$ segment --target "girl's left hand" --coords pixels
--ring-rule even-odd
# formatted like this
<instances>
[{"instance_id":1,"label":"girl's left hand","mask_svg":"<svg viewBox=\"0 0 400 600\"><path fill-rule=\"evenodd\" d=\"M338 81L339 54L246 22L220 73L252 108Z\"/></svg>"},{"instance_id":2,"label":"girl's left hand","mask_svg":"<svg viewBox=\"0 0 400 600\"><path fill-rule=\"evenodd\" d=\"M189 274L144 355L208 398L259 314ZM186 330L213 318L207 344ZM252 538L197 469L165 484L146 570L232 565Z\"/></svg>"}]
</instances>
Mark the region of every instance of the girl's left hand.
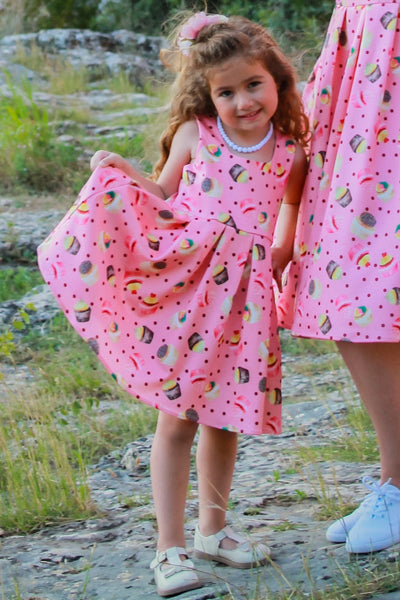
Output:
<instances>
[{"instance_id":1,"label":"girl's left hand","mask_svg":"<svg viewBox=\"0 0 400 600\"><path fill-rule=\"evenodd\" d=\"M271 246L271 258L273 274L273 277L277 285L279 292L282 292L282 276L285 269L293 256L289 255L287 249L277 246Z\"/></svg>"}]
</instances>

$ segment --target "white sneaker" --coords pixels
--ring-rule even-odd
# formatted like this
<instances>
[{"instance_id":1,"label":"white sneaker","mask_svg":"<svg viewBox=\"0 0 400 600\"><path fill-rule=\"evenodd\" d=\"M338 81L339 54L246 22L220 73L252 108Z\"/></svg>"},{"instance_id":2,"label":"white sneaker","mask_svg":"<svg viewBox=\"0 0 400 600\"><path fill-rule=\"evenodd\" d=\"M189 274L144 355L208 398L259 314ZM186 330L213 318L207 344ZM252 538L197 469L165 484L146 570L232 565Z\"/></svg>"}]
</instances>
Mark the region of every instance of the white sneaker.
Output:
<instances>
[{"instance_id":1,"label":"white sneaker","mask_svg":"<svg viewBox=\"0 0 400 600\"><path fill-rule=\"evenodd\" d=\"M358 508L348 515L337 520L330 525L326 532L326 537L329 542L336 543L344 543L350 531L363 514L367 511L370 506L375 504L376 500L376 493L375 491L368 494L361 503ZM375 484L374 480L366 475L361 482L369 489L370 480Z\"/></svg>"},{"instance_id":2,"label":"white sneaker","mask_svg":"<svg viewBox=\"0 0 400 600\"><path fill-rule=\"evenodd\" d=\"M181 547L171 547L164 551L158 552L149 567L154 569L154 576L158 594L163 597L174 595L187 591L199 588L203 586L196 573L193 562L189 559L186 550ZM181 556L188 557L182 560Z\"/></svg>"},{"instance_id":3,"label":"white sneaker","mask_svg":"<svg viewBox=\"0 0 400 600\"><path fill-rule=\"evenodd\" d=\"M382 485L380 485L370 478L363 478L363 483L372 490L370 501L348 533L345 548L350 553L368 553L378 551L389 547L400 542L400 489L390 484L390 479Z\"/></svg>"}]
</instances>

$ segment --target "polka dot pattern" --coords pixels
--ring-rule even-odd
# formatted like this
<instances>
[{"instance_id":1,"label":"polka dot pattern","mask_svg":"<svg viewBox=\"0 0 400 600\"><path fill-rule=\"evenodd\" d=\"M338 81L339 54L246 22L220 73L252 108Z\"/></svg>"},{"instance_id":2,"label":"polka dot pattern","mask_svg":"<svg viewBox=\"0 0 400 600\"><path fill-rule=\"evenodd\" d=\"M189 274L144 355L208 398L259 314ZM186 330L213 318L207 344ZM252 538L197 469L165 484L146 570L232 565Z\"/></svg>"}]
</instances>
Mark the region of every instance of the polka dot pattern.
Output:
<instances>
[{"instance_id":1,"label":"polka dot pattern","mask_svg":"<svg viewBox=\"0 0 400 600\"><path fill-rule=\"evenodd\" d=\"M146 192L119 170L111 168L97 169L86 183L73 207L38 249L39 268L70 322L124 389L142 401L177 417L219 428L251 434L281 432L281 356L272 278L270 245L279 208L296 149L293 143L278 133L272 162L262 163L231 154L223 144L213 119L198 121L199 143L195 161L185 167L177 194L166 202Z\"/></svg>"},{"instance_id":2,"label":"polka dot pattern","mask_svg":"<svg viewBox=\"0 0 400 600\"><path fill-rule=\"evenodd\" d=\"M279 309L281 324L291 328L294 334L306 337L361 342L399 342L400 338L400 124L398 116L400 101L400 6L398 2L336 2L323 49L304 92L304 100L313 130L309 171L303 196L296 240L296 259L290 269Z\"/></svg>"}]
</instances>

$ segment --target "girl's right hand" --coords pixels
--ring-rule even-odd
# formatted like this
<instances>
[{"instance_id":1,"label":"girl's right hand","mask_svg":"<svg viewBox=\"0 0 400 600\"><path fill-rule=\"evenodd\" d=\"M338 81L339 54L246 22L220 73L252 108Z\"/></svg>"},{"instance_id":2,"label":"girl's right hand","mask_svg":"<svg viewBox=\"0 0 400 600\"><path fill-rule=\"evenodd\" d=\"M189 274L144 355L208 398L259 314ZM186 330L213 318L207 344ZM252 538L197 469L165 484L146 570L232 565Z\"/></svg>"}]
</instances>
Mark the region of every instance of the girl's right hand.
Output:
<instances>
[{"instance_id":1,"label":"girl's right hand","mask_svg":"<svg viewBox=\"0 0 400 600\"><path fill-rule=\"evenodd\" d=\"M93 172L98 166L103 167L107 167L109 166L118 168L124 171L128 170L127 169L127 164L129 167L129 163L118 154L109 152L105 150L98 150L93 156L90 161L90 168Z\"/></svg>"}]
</instances>

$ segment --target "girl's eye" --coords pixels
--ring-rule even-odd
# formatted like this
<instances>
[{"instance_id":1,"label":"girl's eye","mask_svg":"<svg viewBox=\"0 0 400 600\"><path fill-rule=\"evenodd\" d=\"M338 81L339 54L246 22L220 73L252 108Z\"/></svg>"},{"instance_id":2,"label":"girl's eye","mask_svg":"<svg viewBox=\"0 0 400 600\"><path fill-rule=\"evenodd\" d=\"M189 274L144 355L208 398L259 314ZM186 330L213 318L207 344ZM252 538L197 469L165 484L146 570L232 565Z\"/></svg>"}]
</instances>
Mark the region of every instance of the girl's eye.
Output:
<instances>
[{"instance_id":1,"label":"girl's eye","mask_svg":"<svg viewBox=\"0 0 400 600\"><path fill-rule=\"evenodd\" d=\"M223 97L229 97L231 95L231 91L227 90L225 90L221 92L220 96Z\"/></svg>"},{"instance_id":2,"label":"girl's eye","mask_svg":"<svg viewBox=\"0 0 400 600\"><path fill-rule=\"evenodd\" d=\"M260 85L260 82L258 81L254 81L250 83L249 86L251 88L258 87L256 86Z\"/></svg>"}]
</instances>

